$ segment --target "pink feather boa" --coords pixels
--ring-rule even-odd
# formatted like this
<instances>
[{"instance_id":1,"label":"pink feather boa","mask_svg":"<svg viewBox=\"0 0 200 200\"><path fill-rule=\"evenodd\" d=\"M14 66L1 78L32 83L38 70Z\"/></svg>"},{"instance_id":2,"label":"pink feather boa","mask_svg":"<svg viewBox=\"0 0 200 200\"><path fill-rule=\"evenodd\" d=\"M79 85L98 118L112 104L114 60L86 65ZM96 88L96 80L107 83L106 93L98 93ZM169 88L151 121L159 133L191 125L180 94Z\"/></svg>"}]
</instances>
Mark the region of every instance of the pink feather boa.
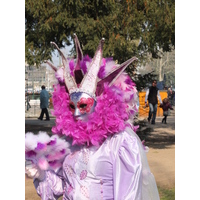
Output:
<instances>
[{"instance_id":1,"label":"pink feather boa","mask_svg":"<svg viewBox=\"0 0 200 200\"><path fill-rule=\"evenodd\" d=\"M90 145L100 145L107 137L124 130L126 126L131 126L125 122L129 119L129 115L127 111L127 104L124 102L123 97L124 92L115 86L109 87L105 84L103 94L97 98L97 104L93 113L89 117L88 122L79 121L75 121L71 112L69 109L69 96L66 92L65 87L58 85L54 87L53 99L54 109L52 113L56 118L56 125L52 129L53 134L63 134L72 138L73 140L72 144L85 145L83 144Z\"/></svg>"}]
</instances>

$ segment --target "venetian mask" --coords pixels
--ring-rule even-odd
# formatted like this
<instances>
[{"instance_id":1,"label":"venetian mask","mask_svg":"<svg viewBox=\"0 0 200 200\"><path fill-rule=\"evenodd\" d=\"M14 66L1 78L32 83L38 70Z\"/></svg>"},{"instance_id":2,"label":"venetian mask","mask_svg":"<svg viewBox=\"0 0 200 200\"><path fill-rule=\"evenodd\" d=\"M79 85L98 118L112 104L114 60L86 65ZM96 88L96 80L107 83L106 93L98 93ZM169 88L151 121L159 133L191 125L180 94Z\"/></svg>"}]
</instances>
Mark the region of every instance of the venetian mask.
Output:
<instances>
[{"instance_id":1,"label":"venetian mask","mask_svg":"<svg viewBox=\"0 0 200 200\"><path fill-rule=\"evenodd\" d=\"M96 102L92 97L85 93L81 92L75 92L70 95L70 109L72 112L76 121L77 120L87 121L89 115L93 112L96 105Z\"/></svg>"}]
</instances>

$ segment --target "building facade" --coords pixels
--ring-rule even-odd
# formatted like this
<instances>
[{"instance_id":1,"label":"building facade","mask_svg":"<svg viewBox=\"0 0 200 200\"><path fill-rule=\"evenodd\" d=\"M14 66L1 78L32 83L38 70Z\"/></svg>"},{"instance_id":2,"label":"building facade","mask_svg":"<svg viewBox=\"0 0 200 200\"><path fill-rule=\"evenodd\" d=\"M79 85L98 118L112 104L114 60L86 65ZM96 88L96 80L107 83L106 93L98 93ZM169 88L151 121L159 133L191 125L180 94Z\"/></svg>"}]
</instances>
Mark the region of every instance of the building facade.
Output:
<instances>
[{"instance_id":1,"label":"building facade","mask_svg":"<svg viewBox=\"0 0 200 200\"><path fill-rule=\"evenodd\" d=\"M57 83L57 81L55 77L55 72L51 69L50 69L45 65L39 66L41 67L31 66L25 65L25 91L31 92L38 92L41 90L41 86L44 85L45 85L47 91L53 91L53 85Z\"/></svg>"}]
</instances>

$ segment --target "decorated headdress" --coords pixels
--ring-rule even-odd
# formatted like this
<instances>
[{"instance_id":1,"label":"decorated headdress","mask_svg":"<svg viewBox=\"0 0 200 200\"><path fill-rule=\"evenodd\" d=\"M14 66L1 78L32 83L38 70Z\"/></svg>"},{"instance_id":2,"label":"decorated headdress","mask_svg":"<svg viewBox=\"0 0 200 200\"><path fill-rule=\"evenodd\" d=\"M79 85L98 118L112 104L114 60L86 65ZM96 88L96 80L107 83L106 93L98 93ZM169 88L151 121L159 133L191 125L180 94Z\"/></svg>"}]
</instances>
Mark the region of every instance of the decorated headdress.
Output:
<instances>
[{"instance_id":1,"label":"decorated headdress","mask_svg":"<svg viewBox=\"0 0 200 200\"><path fill-rule=\"evenodd\" d=\"M54 107L54 111L53 113L56 117L56 126L51 130L57 134L64 134L73 138L73 143L76 144L85 144L84 143L96 145L103 141L107 136L123 130L127 124L131 125L134 129L133 123L133 118L137 112L137 103L138 97L135 85L130 78L124 71L128 65L137 60L136 56L131 58L120 65L115 63L112 58L103 58L103 45L105 40L103 37L100 41L94 56L92 60L88 55L83 56L77 36L74 33L74 39L76 50L76 60L66 58L62 52L54 42L50 43L55 46L62 58L63 67L57 68L49 61L44 61L55 71L55 75L58 81L58 85L54 87L53 99ZM68 108L69 106L69 96L75 92L83 92L94 98L97 102L94 113L92 113L88 123L82 121L74 122L72 114Z\"/></svg>"},{"instance_id":2,"label":"decorated headdress","mask_svg":"<svg viewBox=\"0 0 200 200\"><path fill-rule=\"evenodd\" d=\"M104 83L108 83L110 87L112 85L113 85L116 80L120 76L127 66L137 59L138 58L134 57L128 60L122 64L121 65L117 65L113 62L111 63L115 65L116 66L112 66L113 68L110 72L100 79L98 76L102 62L103 54L103 45L105 40L106 39L102 38L99 44L95 54L93 58L89 63L89 65L86 73L85 75L83 71L81 68L81 63L83 60L83 56L77 36L74 33L74 39L76 50L77 55L75 67L70 67L70 61L66 58L62 52L54 42L51 42L56 48L61 56L64 67L61 69L63 69L63 73L61 79L63 81L64 81L66 87L69 94L71 94L74 92L84 92L95 98L95 96L100 96L103 91L103 87ZM58 70L53 64L48 61L44 61L51 66L53 70L57 72Z\"/></svg>"}]
</instances>

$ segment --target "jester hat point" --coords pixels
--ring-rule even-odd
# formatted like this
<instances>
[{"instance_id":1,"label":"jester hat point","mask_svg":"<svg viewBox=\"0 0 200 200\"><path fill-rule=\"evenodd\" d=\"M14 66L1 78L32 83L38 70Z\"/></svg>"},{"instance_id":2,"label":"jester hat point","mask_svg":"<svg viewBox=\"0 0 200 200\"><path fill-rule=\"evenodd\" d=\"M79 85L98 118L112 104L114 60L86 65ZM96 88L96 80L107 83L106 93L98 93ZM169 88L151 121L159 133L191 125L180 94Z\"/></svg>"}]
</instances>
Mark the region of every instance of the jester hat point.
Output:
<instances>
[{"instance_id":1,"label":"jester hat point","mask_svg":"<svg viewBox=\"0 0 200 200\"><path fill-rule=\"evenodd\" d=\"M112 60L107 58L107 61L103 56L103 45L105 40L103 37L100 41L94 56L92 60L88 58L88 56L84 57L82 52L78 38L74 32L74 40L76 51L76 59L75 64L65 57L63 53L59 48L56 43L52 42L51 43L58 51L62 59L63 67L58 68L54 66L51 62L44 60L56 73L56 77L60 83L64 83L69 94L70 95L75 92L83 92L87 94L96 99L96 96L100 96L104 89L104 84L107 83L109 87L113 85L117 79L124 71L128 65L137 60L137 58L133 57L126 61L120 65L118 65ZM103 76L100 76L102 69L103 69L102 64L103 63L105 64L106 61L106 65L114 65L108 69L110 70ZM86 65L87 70L84 70L82 67Z\"/></svg>"}]
</instances>

